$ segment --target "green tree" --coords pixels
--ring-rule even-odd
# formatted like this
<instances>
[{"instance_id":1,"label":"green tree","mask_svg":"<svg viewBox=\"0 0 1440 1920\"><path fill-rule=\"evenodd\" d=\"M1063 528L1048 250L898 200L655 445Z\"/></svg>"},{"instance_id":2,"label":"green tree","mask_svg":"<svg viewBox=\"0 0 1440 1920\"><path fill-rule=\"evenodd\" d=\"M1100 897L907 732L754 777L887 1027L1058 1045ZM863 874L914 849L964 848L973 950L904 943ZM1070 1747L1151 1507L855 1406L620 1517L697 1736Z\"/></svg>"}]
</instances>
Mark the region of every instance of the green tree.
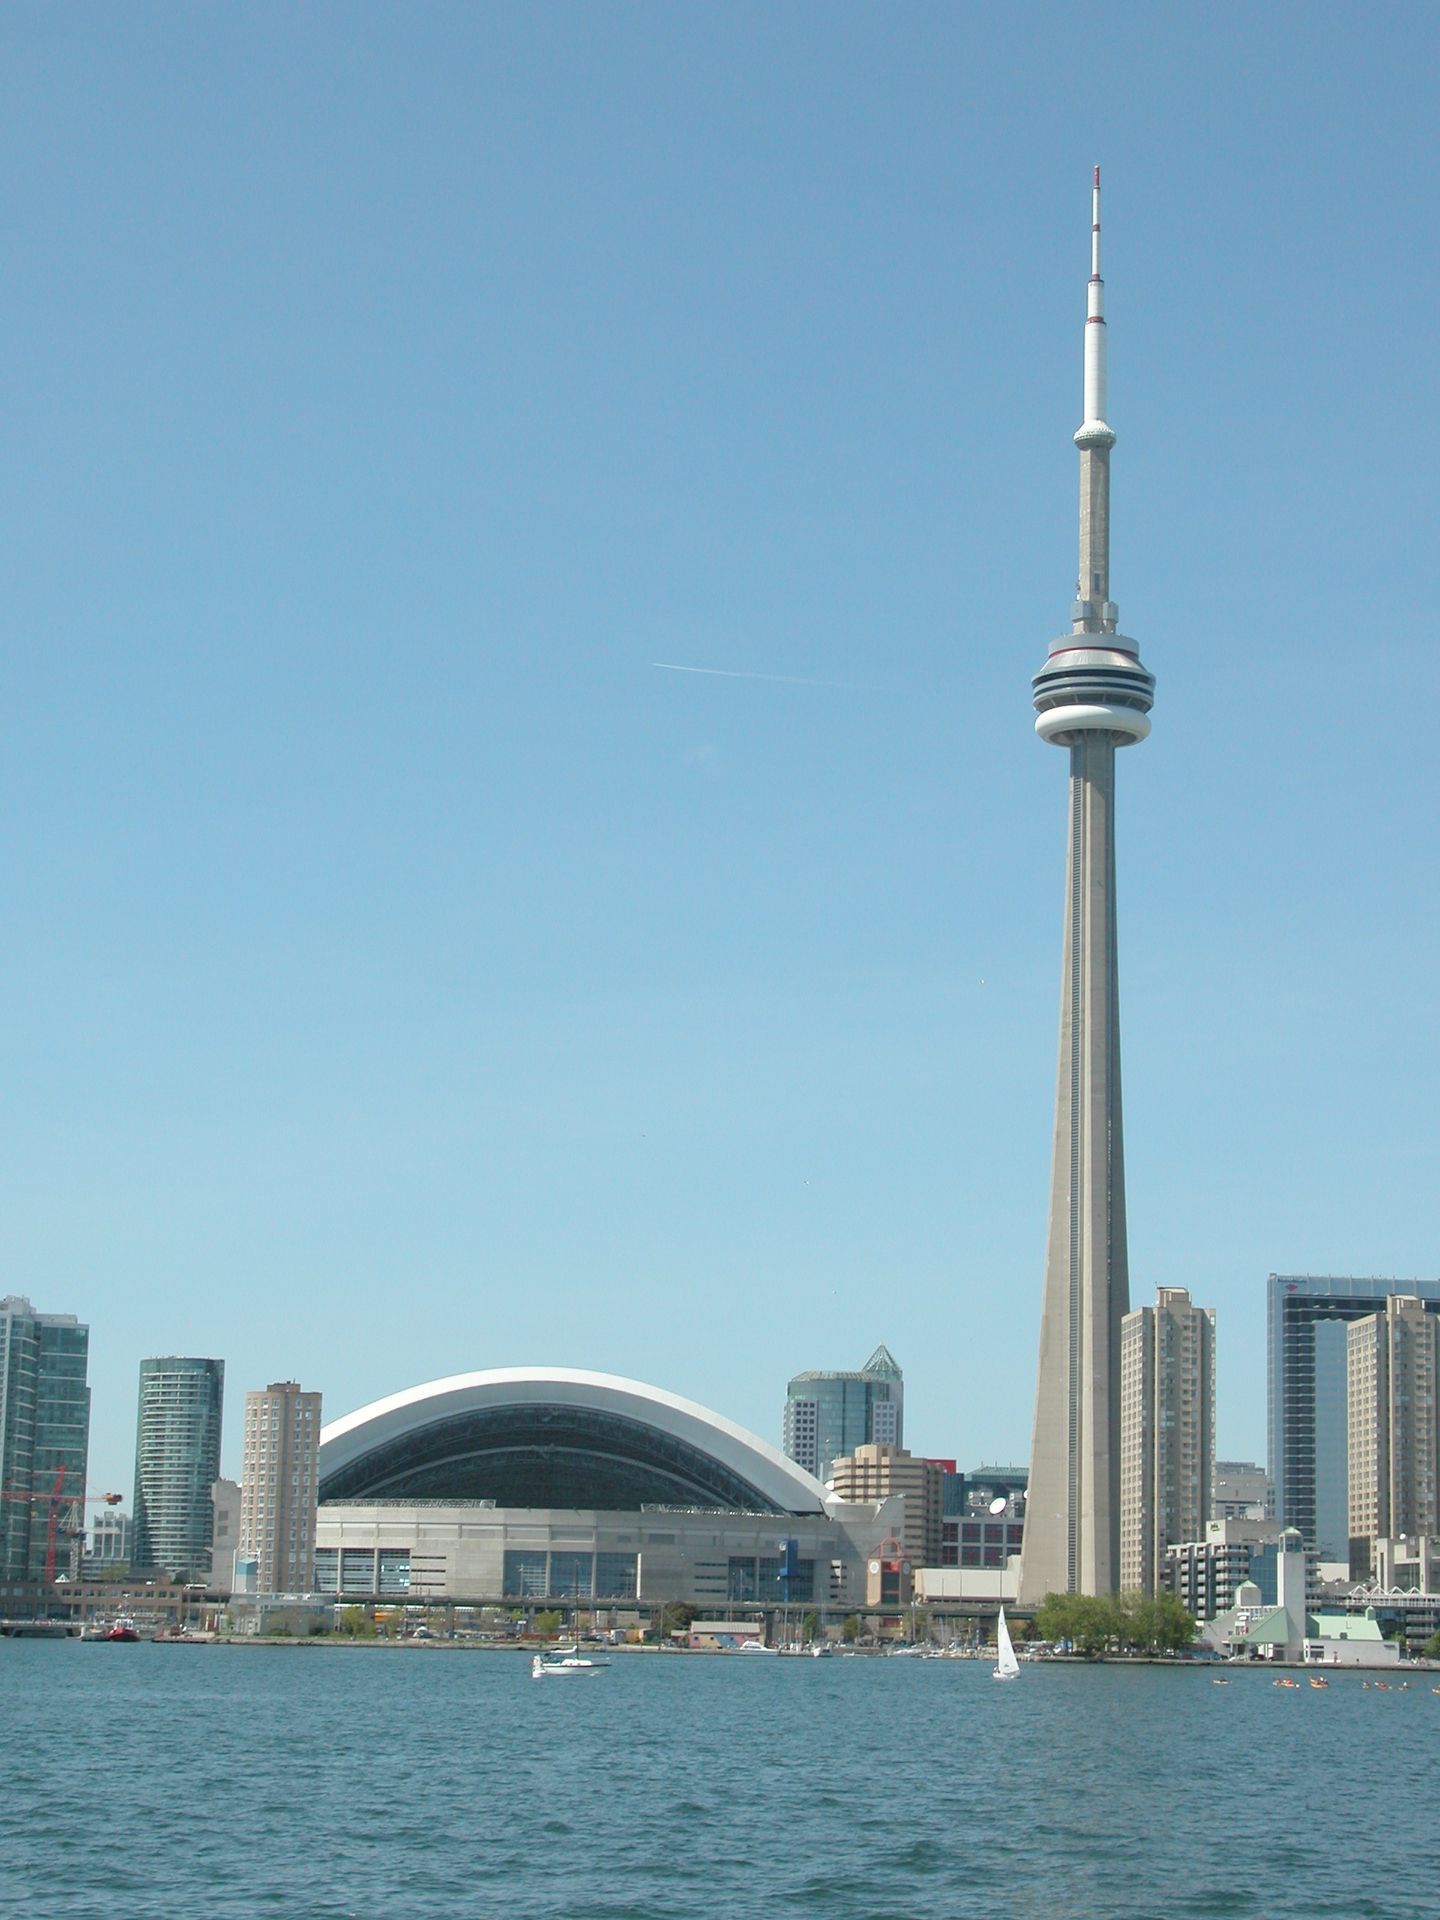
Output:
<instances>
[{"instance_id":1,"label":"green tree","mask_svg":"<svg viewBox=\"0 0 1440 1920\"><path fill-rule=\"evenodd\" d=\"M542 1634L556 1633L564 1623L564 1614L558 1610L546 1610L536 1614L533 1623L535 1631Z\"/></svg>"},{"instance_id":2,"label":"green tree","mask_svg":"<svg viewBox=\"0 0 1440 1920\"><path fill-rule=\"evenodd\" d=\"M800 1636L803 1643L808 1644L814 1641L818 1633L820 1624L818 1612L810 1611L803 1616L800 1627Z\"/></svg>"},{"instance_id":3,"label":"green tree","mask_svg":"<svg viewBox=\"0 0 1440 1920\"><path fill-rule=\"evenodd\" d=\"M374 1638L376 1630L373 1620L362 1605L350 1605L343 1609L340 1617L339 1631L353 1638Z\"/></svg>"},{"instance_id":4,"label":"green tree","mask_svg":"<svg viewBox=\"0 0 1440 1920\"><path fill-rule=\"evenodd\" d=\"M1424 1658L1435 1660L1440 1660L1440 1631L1436 1632L1425 1644L1421 1651Z\"/></svg>"},{"instance_id":5,"label":"green tree","mask_svg":"<svg viewBox=\"0 0 1440 1920\"><path fill-rule=\"evenodd\" d=\"M842 1625L842 1638L847 1645L852 1644L859 1638L862 1631L862 1622L859 1615L852 1613L846 1617Z\"/></svg>"},{"instance_id":6,"label":"green tree","mask_svg":"<svg viewBox=\"0 0 1440 1920\"><path fill-rule=\"evenodd\" d=\"M1174 1595L1166 1592L1153 1595L1132 1591L1117 1595L1093 1596L1074 1594L1048 1594L1036 1617L1037 1630L1046 1640L1069 1642L1077 1652L1090 1657L1123 1650L1157 1653L1186 1650L1193 1642L1197 1623Z\"/></svg>"},{"instance_id":7,"label":"green tree","mask_svg":"<svg viewBox=\"0 0 1440 1920\"><path fill-rule=\"evenodd\" d=\"M656 1631L663 1640L674 1633L686 1630L696 1617L696 1609L687 1603L679 1602L666 1602L660 1607L656 1622Z\"/></svg>"}]
</instances>

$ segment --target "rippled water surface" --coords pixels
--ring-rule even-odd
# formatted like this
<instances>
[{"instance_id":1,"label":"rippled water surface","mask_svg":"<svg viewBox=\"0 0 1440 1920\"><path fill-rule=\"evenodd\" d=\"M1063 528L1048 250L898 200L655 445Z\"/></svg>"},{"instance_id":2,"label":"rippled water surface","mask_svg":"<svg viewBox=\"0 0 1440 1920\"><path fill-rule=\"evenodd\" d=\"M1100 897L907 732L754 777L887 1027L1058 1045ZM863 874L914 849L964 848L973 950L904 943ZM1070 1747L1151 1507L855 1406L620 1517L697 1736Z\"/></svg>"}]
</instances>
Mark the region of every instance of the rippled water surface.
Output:
<instances>
[{"instance_id":1,"label":"rippled water surface","mask_svg":"<svg viewBox=\"0 0 1440 1920\"><path fill-rule=\"evenodd\" d=\"M1027 1667L1016 1684L996 1687L983 1663L622 1656L598 1678L534 1684L520 1655L428 1649L160 1647L0 1641L0 1913L81 1920L94 1916L496 1917L571 1916L682 1920L689 1916L1063 1920L1245 1915L1271 1920L1432 1920L1440 1906L1440 1673L1388 1694L1337 1674L1326 1691L1276 1689L1263 1673L1238 1673L1222 1688L1202 1669Z\"/></svg>"}]
</instances>

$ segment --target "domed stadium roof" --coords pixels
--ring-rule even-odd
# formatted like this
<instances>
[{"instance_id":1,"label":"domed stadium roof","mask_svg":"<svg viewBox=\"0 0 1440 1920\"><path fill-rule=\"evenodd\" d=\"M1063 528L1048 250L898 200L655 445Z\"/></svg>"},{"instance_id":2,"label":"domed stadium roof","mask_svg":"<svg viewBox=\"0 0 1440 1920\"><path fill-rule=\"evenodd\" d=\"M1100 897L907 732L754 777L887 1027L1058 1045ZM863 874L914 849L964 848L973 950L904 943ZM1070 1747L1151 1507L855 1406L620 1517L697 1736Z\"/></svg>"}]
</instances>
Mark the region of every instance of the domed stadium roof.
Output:
<instances>
[{"instance_id":1,"label":"domed stadium roof","mask_svg":"<svg viewBox=\"0 0 1440 1920\"><path fill-rule=\"evenodd\" d=\"M489 1370L454 1376L389 1396L327 1425L321 1434L319 1501L491 1500L502 1507L632 1511L649 1504L797 1514L824 1511L824 1488L776 1448L696 1403L632 1380L582 1370L521 1368Z\"/></svg>"}]
</instances>

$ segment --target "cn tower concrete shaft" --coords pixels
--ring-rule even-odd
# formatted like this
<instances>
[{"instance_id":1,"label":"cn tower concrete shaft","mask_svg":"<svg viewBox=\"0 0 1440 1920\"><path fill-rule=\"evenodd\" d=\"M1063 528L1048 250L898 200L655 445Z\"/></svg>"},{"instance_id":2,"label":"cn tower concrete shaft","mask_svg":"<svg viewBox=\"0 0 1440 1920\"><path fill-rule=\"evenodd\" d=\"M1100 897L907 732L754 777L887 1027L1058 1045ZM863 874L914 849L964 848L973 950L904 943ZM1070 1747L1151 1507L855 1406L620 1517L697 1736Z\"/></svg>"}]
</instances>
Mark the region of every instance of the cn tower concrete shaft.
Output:
<instances>
[{"instance_id":1,"label":"cn tower concrete shaft","mask_svg":"<svg viewBox=\"0 0 1440 1920\"><path fill-rule=\"evenodd\" d=\"M1133 641L1117 632L1118 610L1109 595L1110 452L1116 438L1106 419L1106 328L1100 264L1099 168L1095 173L1085 348L1085 417L1074 438L1080 451L1079 572L1070 632L1055 640L1033 683L1037 733L1070 753L1069 829L1054 1148L1035 1413L1020 1581L1021 1603L1035 1605L1049 1592L1114 1592L1119 1572L1120 1328L1129 1305L1119 1036L1114 821L1116 750L1147 737L1154 684Z\"/></svg>"},{"instance_id":2,"label":"cn tower concrete shaft","mask_svg":"<svg viewBox=\"0 0 1440 1920\"><path fill-rule=\"evenodd\" d=\"M1115 744L1095 730L1070 745L1069 832L1054 1141L1035 1424L1026 1515L1022 1599L1035 1602L1049 1592L1110 1593L1118 1580L1120 1323L1129 1306L1123 1159L1115 890Z\"/></svg>"}]
</instances>

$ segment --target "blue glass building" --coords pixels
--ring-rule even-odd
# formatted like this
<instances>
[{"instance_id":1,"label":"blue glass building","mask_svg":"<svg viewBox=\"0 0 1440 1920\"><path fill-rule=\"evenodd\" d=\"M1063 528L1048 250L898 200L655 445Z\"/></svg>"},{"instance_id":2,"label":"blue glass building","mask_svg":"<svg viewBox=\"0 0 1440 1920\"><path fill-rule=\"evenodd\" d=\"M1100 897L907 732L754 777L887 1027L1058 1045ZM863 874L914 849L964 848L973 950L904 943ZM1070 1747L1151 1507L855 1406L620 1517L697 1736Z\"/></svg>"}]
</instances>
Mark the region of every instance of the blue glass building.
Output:
<instances>
[{"instance_id":1,"label":"blue glass building","mask_svg":"<svg viewBox=\"0 0 1440 1920\"><path fill-rule=\"evenodd\" d=\"M224 1365L220 1359L164 1357L141 1361L133 1513L132 1568L137 1571L163 1571L188 1579L208 1577L213 1530L212 1485L219 1478Z\"/></svg>"},{"instance_id":2,"label":"blue glass building","mask_svg":"<svg viewBox=\"0 0 1440 1920\"><path fill-rule=\"evenodd\" d=\"M823 1482L830 1477L833 1461L868 1443L903 1446L903 1375L890 1351L882 1344L858 1372L807 1371L790 1379L781 1430L783 1451L797 1464Z\"/></svg>"},{"instance_id":3,"label":"blue glass building","mask_svg":"<svg viewBox=\"0 0 1440 1920\"><path fill-rule=\"evenodd\" d=\"M1379 1310L1390 1295L1411 1294L1440 1311L1440 1281L1270 1274L1267 1284L1268 1408L1268 1464L1276 1516L1284 1526L1294 1527L1322 1561L1348 1561L1348 1405L1346 1325Z\"/></svg>"},{"instance_id":4,"label":"blue glass building","mask_svg":"<svg viewBox=\"0 0 1440 1920\"><path fill-rule=\"evenodd\" d=\"M37 1583L43 1579L51 1540L52 1505L58 1571L67 1571L72 1545L83 1537L90 1403L87 1375L89 1330L72 1315L38 1313L28 1299L13 1295L0 1301L0 1490L7 1496L0 1503L0 1580ZM63 1468L58 1502L49 1498Z\"/></svg>"}]
</instances>

